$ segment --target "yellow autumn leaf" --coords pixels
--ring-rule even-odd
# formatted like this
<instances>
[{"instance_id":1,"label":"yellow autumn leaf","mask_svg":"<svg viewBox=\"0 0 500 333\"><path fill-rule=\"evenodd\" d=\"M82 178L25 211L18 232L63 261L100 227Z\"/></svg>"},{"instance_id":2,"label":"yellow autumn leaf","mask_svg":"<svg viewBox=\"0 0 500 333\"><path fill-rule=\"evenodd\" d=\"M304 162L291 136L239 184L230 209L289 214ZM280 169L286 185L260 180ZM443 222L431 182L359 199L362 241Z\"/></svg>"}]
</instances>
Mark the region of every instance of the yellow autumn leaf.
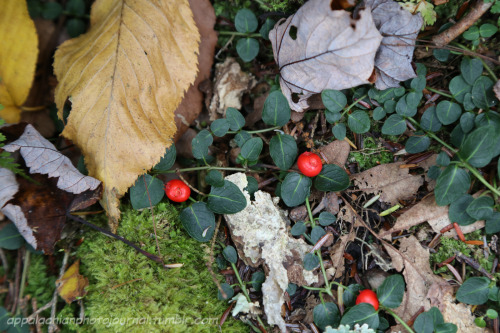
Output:
<instances>
[{"instance_id":1,"label":"yellow autumn leaf","mask_svg":"<svg viewBox=\"0 0 500 333\"><path fill-rule=\"evenodd\" d=\"M26 100L31 87L34 76L38 52L38 39L34 23L29 15L26 1L0 0L0 104L4 106L0 113L0 117L9 123L14 123L19 121L21 111L20 107Z\"/></svg>"},{"instance_id":2,"label":"yellow autumn leaf","mask_svg":"<svg viewBox=\"0 0 500 333\"><path fill-rule=\"evenodd\" d=\"M89 283L87 278L83 276L79 273L79 269L80 261L78 260L69 267L60 279L56 281L58 295L59 294L68 304L79 298L84 296L87 292L85 290Z\"/></svg>"},{"instance_id":3,"label":"yellow autumn leaf","mask_svg":"<svg viewBox=\"0 0 500 333\"><path fill-rule=\"evenodd\" d=\"M83 152L90 175L102 181L105 186L102 203L108 214L111 229L116 230L119 217L119 199L135 181L137 177L153 167L161 158L175 133L174 112L181 101L184 93L195 79L197 71L197 54L200 37L187 0L97 0L92 7L90 30L85 34L62 44L55 54L54 68L59 82L55 94L55 100L61 117L65 101L69 96L73 107L62 135L73 141Z\"/></svg>"}]
</instances>

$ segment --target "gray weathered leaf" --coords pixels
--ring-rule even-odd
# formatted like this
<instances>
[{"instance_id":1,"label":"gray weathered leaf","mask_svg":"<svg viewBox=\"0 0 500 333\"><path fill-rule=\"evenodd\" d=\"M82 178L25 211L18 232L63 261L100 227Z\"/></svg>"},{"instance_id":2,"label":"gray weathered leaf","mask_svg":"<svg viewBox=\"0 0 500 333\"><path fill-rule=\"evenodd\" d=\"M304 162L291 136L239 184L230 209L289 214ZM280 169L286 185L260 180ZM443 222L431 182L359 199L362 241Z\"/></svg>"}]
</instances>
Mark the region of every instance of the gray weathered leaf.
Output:
<instances>
[{"instance_id":1,"label":"gray weathered leaf","mask_svg":"<svg viewBox=\"0 0 500 333\"><path fill-rule=\"evenodd\" d=\"M98 180L91 177L82 175L73 165L69 159L58 151L55 146L38 133L32 125L28 124L19 139L5 146L3 149L9 152L20 150L21 154L24 159L26 166L30 168L30 173L36 173L45 174L49 177L58 177L57 188L74 194L78 194L88 190L94 190L102 183Z\"/></svg>"},{"instance_id":2,"label":"gray weathered leaf","mask_svg":"<svg viewBox=\"0 0 500 333\"><path fill-rule=\"evenodd\" d=\"M18 192L19 186L15 178L15 174L11 171L5 168L0 168L0 208L2 208L5 204L7 202L14 197L14 195Z\"/></svg>"},{"instance_id":3,"label":"gray weathered leaf","mask_svg":"<svg viewBox=\"0 0 500 333\"><path fill-rule=\"evenodd\" d=\"M351 18L351 14L343 10L331 10L329 1L319 0L311 0L306 3L292 16L287 19L280 20L270 32L269 37L273 47L274 57L281 73L280 82L282 91L287 98L292 109L300 112L308 107L307 98L315 93L319 93L325 89L340 90L368 83L373 72L375 55L382 38L375 26L369 9L360 10L358 19ZM299 101L293 102L291 97L294 93L299 94Z\"/></svg>"},{"instance_id":4,"label":"gray weathered leaf","mask_svg":"<svg viewBox=\"0 0 500 333\"><path fill-rule=\"evenodd\" d=\"M402 8L399 4L392 0L364 0L365 7L371 8L373 19L377 28L383 37L380 48L378 49L375 60L375 65L377 76L375 84L378 90L383 90L392 87L398 87L400 82L417 76L416 75L411 65L415 45L415 41L423 23L420 13L413 15L408 11Z\"/></svg>"}]
</instances>

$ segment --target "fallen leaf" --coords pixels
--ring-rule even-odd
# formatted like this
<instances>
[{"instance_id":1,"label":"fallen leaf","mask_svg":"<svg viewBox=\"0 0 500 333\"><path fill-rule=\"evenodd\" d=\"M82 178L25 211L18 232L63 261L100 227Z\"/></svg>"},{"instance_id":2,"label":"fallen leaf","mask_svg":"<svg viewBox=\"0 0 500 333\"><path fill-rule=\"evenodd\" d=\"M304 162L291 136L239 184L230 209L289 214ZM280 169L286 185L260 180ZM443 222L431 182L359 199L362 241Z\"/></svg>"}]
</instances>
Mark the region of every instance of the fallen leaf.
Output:
<instances>
[{"instance_id":1,"label":"fallen leaf","mask_svg":"<svg viewBox=\"0 0 500 333\"><path fill-rule=\"evenodd\" d=\"M362 191L367 193L380 194L380 201L389 203L391 205L396 205L401 200L406 200L412 198L416 194L418 189L423 183L423 177L419 175L416 176L409 174L409 169L405 168L401 169L399 166L404 163L396 162L377 166L363 172L350 176L356 186Z\"/></svg>"},{"instance_id":2,"label":"fallen leaf","mask_svg":"<svg viewBox=\"0 0 500 333\"><path fill-rule=\"evenodd\" d=\"M407 230L416 225L426 222L431 226L434 232L439 233L441 229L451 224L448 214L449 206L439 206L436 204L434 195L429 195L398 217L394 226L390 229L386 231L382 230L379 235L383 238L388 239L392 233ZM475 223L465 226L460 227L464 234L469 233L484 227L485 223L484 221L476 221ZM447 237L457 237L455 229L452 229L442 235ZM478 193L473 196L477 197Z\"/></svg>"},{"instance_id":3,"label":"fallen leaf","mask_svg":"<svg viewBox=\"0 0 500 333\"><path fill-rule=\"evenodd\" d=\"M77 38L66 41L60 46L55 55L54 70L59 82L54 95L61 119L66 98L71 97L72 109L62 135L73 141L83 152L89 174L103 182L104 188L102 204L107 212L111 229L116 231L120 214L119 199L135 181L137 177L157 164L170 144L175 133L174 111L178 107L185 92L196 77L198 44L200 37L194 21L187 0L166 1L97 0L92 6L89 32Z\"/></svg>"},{"instance_id":4,"label":"fallen leaf","mask_svg":"<svg viewBox=\"0 0 500 333\"><path fill-rule=\"evenodd\" d=\"M347 141L335 140L330 143L326 145L319 148L321 158L324 159L327 164L335 164L343 168L347 161L350 151L350 146Z\"/></svg>"},{"instance_id":5,"label":"fallen leaf","mask_svg":"<svg viewBox=\"0 0 500 333\"><path fill-rule=\"evenodd\" d=\"M234 58L228 57L224 62L216 65L215 72L214 86L213 89L214 93L210 105L210 120L214 120L225 114L225 110L229 107L241 109L241 99L244 93L249 91L256 83L255 79L252 75L242 71L240 66Z\"/></svg>"},{"instance_id":6,"label":"fallen leaf","mask_svg":"<svg viewBox=\"0 0 500 333\"><path fill-rule=\"evenodd\" d=\"M392 0L365 0L364 5L372 10L373 21L383 37L380 47L377 52L375 59L375 64L377 76L375 83L377 89L382 90L392 87L398 87L400 82L417 76L416 75L411 64L417 36L421 28L423 21L420 14L413 15L408 11L402 8L399 3Z\"/></svg>"},{"instance_id":7,"label":"fallen leaf","mask_svg":"<svg viewBox=\"0 0 500 333\"><path fill-rule=\"evenodd\" d=\"M60 279L56 281L57 289L58 294L69 304L78 299L86 295L85 289L89 284L88 279L79 273L79 269L80 261L78 260L71 265Z\"/></svg>"},{"instance_id":8,"label":"fallen leaf","mask_svg":"<svg viewBox=\"0 0 500 333\"><path fill-rule=\"evenodd\" d=\"M374 69L374 58L382 37L375 26L369 9L361 10L359 19L352 19L349 12L342 10L331 10L329 1L317 0L309 0L295 14L287 19L280 20L270 32L269 37L273 47L274 57L280 71L280 86L292 109L301 112L308 107L307 98L326 89L333 89L340 90L368 83ZM292 94L300 94L298 100L292 100Z\"/></svg>"},{"instance_id":9,"label":"fallen leaf","mask_svg":"<svg viewBox=\"0 0 500 333\"><path fill-rule=\"evenodd\" d=\"M199 89L200 83L210 78L213 63L215 47L217 43L218 37L214 29L216 18L214 10L209 0L189 0L196 25L200 33L201 40L199 45L198 64L198 73L194 82L187 91L181 103L175 111L175 121L177 129L174 140L176 142L199 115L202 110L204 101L203 94Z\"/></svg>"},{"instance_id":10,"label":"fallen leaf","mask_svg":"<svg viewBox=\"0 0 500 333\"><path fill-rule=\"evenodd\" d=\"M27 99L33 81L38 51L38 38L36 32L35 26L29 15L26 1L22 1L0 0L0 36L2 36L2 44L0 48L0 104L4 106L0 113L0 117L9 123L17 123L20 119L21 107Z\"/></svg>"},{"instance_id":11,"label":"fallen leaf","mask_svg":"<svg viewBox=\"0 0 500 333\"><path fill-rule=\"evenodd\" d=\"M284 295L289 283L296 283L300 285L308 285L318 282L318 277L312 272L304 270L302 261L305 254L311 250L312 246L308 245L301 239L296 239L288 235L287 228L287 221L283 212L278 207L279 198L272 199L270 194L262 191L254 192L255 200L251 201L248 193L243 190L247 185L247 179L244 173L236 173L225 178L237 185L243 192L247 201L247 205L245 209L238 213L224 216L241 259L248 265L256 267L264 263L268 269L266 279L262 286L264 310L267 316L269 324L278 326L282 332L286 332L285 322L281 316L281 307L284 302Z\"/></svg>"},{"instance_id":12,"label":"fallen leaf","mask_svg":"<svg viewBox=\"0 0 500 333\"><path fill-rule=\"evenodd\" d=\"M0 175L6 175L0 178L0 209L16 226L21 234L32 247L47 254L52 253L54 245L61 238L61 234L66 222L66 213L85 208L95 203L100 197L102 187L99 181L91 177L82 175L71 163L69 159L58 151L49 141L44 138L29 124L18 124L2 129L10 137L15 133L22 131L22 135L16 140L4 146L5 150L11 152L19 150L26 166L30 169L31 177L34 181L19 177L13 179L4 169L0 169Z\"/></svg>"},{"instance_id":13,"label":"fallen leaf","mask_svg":"<svg viewBox=\"0 0 500 333\"><path fill-rule=\"evenodd\" d=\"M393 311L404 320L407 321L423 306L430 309L430 300L427 296L429 291L432 286L437 284L441 291L453 291L453 288L442 278L434 274L429 265L429 251L421 246L417 239L413 235L400 240L400 246L398 251L391 245L387 243L382 244L391 258L394 268L404 276L406 285L406 291L403 298L402 304Z\"/></svg>"},{"instance_id":14,"label":"fallen leaf","mask_svg":"<svg viewBox=\"0 0 500 333\"><path fill-rule=\"evenodd\" d=\"M356 233L351 231L350 233L342 236L340 238L335 244L335 245L331 247L329 251L329 255L333 265L332 268L334 268L335 272L332 276L336 279L340 277L344 274L345 269L344 260L344 256L345 250L349 242L351 242L356 238Z\"/></svg>"}]
</instances>

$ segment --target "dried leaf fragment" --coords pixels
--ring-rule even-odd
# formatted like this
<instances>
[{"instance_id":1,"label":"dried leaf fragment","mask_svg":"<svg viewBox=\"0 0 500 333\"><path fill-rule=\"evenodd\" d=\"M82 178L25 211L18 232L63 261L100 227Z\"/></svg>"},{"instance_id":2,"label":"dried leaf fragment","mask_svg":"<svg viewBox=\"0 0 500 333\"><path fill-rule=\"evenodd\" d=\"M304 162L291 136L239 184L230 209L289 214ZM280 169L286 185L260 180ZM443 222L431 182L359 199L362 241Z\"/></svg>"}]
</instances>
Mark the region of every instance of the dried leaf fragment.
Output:
<instances>
[{"instance_id":1,"label":"dried leaf fragment","mask_svg":"<svg viewBox=\"0 0 500 333\"><path fill-rule=\"evenodd\" d=\"M4 106L0 113L0 117L9 123L14 123L19 122L21 110L20 107L26 100L31 87L35 72L35 68L38 52L38 39L34 23L29 15L26 1L22 1L0 0L0 35L2 39L2 43L0 49L0 104Z\"/></svg>"},{"instance_id":2,"label":"dried leaf fragment","mask_svg":"<svg viewBox=\"0 0 500 333\"><path fill-rule=\"evenodd\" d=\"M185 92L196 77L198 44L200 38L187 0L98 0L93 4L91 12L91 27L87 33L62 44L55 54L54 70L59 81L55 94L60 119L66 98L71 97L72 110L63 134L74 142L83 152L90 175L102 181L104 185L103 205L107 211L112 231L116 230L120 213L118 207L119 199L135 181L137 177L157 164L175 133L174 111L178 106Z\"/></svg>"},{"instance_id":3,"label":"dried leaf fragment","mask_svg":"<svg viewBox=\"0 0 500 333\"><path fill-rule=\"evenodd\" d=\"M311 0L306 3L292 16L285 20L280 20L269 34L270 39L273 47L274 57L280 71L280 83L282 91L287 98L292 109L301 112L308 107L307 98L326 89L333 89L340 90L368 83L373 71L375 54L380 44L382 37L374 25L370 9L360 10L359 19L354 20L346 10L331 10L329 1L317 0ZM291 97L294 93L299 94L299 100L294 102Z\"/></svg>"},{"instance_id":4,"label":"dried leaf fragment","mask_svg":"<svg viewBox=\"0 0 500 333\"><path fill-rule=\"evenodd\" d=\"M85 296L87 292L85 290L89 283L88 279L79 273L79 269L80 261L78 260L71 265L60 279L56 281L57 289L58 294L69 304L74 301L81 297Z\"/></svg>"}]
</instances>

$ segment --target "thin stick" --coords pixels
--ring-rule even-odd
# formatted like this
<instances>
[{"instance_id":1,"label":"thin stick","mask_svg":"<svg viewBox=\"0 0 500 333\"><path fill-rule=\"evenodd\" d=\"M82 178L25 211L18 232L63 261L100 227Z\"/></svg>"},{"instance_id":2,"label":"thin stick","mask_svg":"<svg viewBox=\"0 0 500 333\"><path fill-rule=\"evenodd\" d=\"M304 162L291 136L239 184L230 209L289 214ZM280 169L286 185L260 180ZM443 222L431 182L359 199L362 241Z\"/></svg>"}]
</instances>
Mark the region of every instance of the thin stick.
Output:
<instances>
[{"instance_id":1,"label":"thin stick","mask_svg":"<svg viewBox=\"0 0 500 333\"><path fill-rule=\"evenodd\" d=\"M155 218L154 211L150 196L145 176L142 176L143 178L144 183L145 187L149 202L149 205L152 217L154 230L155 240L158 252L158 254L161 258L161 253L158 240L157 233L156 223Z\"/></svg>"},{"instance_id":2,"label":"thin stick","mask_svg":"<svg viewBox=\"0 0 500 333\"><path fill-rule=\"evenodd\" d=\"M464 262L484 275L490 279L493 279L493 276L487 271L477 262L471 258L470 258L459 252L456 253L456 258L461 261Z\"/></svg>"},{"instance_id":3,"label":"thin stick","mask_svg":"<svg viewBox=\"0 0 500 333\"><path fill-rule=\"evenodd\" d=\"M176 173L179 178L192 190L197 193L203 196L207 196L208 195L198 190L192 186L191 186L189 182L188 183L182 175L182 173L178 170L177 169Z\"/></svg>"},{"instance_id":4,"label":"thin stick","mask_svg":"<svg viewBox=\"0 0 500 333\"><path fill-rule=\"evenodd\" d=\"M219 282L214 272L213 271L212 267L214 260L214 247L218 232L221 222L221 215L219 215L219 216L215 230L212 240L211 239L210 256L208 261L206 264L208 270L213 280L220 292L223 298L226 299L227 295L224 291Z\"/></svg>"},{"instance_id":5,"label":"thin stick","mask_svg":"<svg viewBox=\"0 0 500 333\"><path fill-rule=\"evenodd\" d=\"M36 332L39 333L43 332L41 324L38 319L38 318L37 314L34 319ZM32 301L32 307L35 312L38 310L38 307L36 298L33 298Z\"/></svg>"},{"instance_id":6,"label":"thin stick","mask_svg":"<svg viewBox=\"0 0 500 333\"><path fill-rule=\"evenodd\" d=\"M25 285L26 284L27 272L29 270L30 260L30 251L24 251L24 259L23 270L21 278L19 295L18 298L19 300L18 305L16 311L16 315L20 314L22 302L21 301L23 297L24 293Z\"/></svg>"},{"instance_id":7,"label":"thin stick","mask_svg":"<svg viewBox=\"0 0 500 333\"><path fill-rule=\"evenodd\" d=\"M466 15L457 23L448 29L433 37L432 40L436 45L441 46L446 45L460 35L477 21L493 4L493 2L486 3L482 0L476 0L474 4L471 7L467 15Z\"/></svg>"},{"instance_id":8,"label":"thin stick","mask_svg":"<svg viewBox=\"0 0 500 333\"><path fill-rule=\"evenodd\" d=\"M51 311L50 324L48 330L49 333L54 333L58 328L55 323L57 299L58 292L56 287L54 291L51 303ZM69 251L65 251L59 274L58 280L60 280L64 274L66 269L67 264L69 257Z\"/></svg>"},{"instance_id":9,"label":"thin stick","mask_svg":"<svg viewBox=\"0 0 500 333\"><path fill-rule=\"evenodd\" d=\"M27 317L28 322L32 321L34 319L42 312L47 309L51 308L52 304L52 299L51 301L40 308L36 309L33 309L36 311L31 314L31 315Z\"/></svg>"}]
</instances>

